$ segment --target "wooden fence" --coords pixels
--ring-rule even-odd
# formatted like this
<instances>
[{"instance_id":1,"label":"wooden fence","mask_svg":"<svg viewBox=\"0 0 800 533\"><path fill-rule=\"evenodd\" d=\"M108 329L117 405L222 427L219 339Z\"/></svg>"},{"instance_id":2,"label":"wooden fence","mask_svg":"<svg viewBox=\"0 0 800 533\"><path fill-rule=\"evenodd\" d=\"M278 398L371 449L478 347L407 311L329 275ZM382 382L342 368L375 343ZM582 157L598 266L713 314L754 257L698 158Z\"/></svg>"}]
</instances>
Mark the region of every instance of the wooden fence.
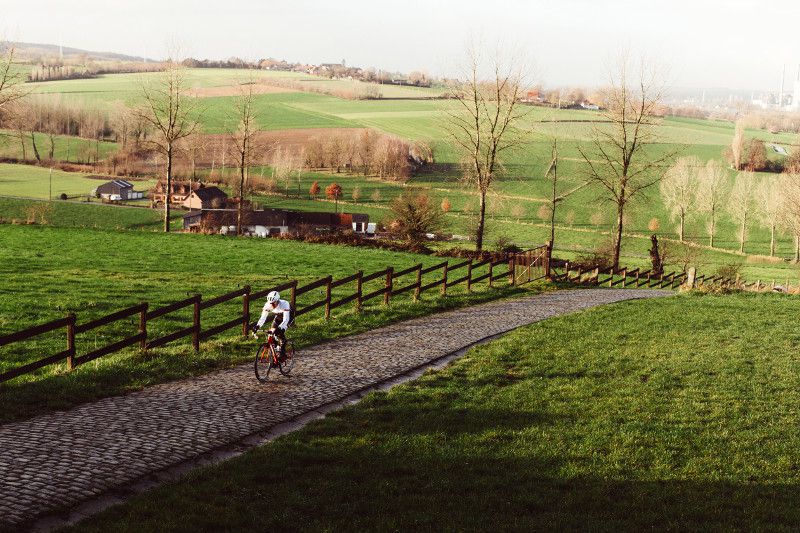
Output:
<instances>
[{"instance_id":1,"label":"wooden fence","mask_svg":"<svg viewBox=\"0 0 800 533\"><path fill-rule=\"evenodd\" d=\"M0 337L0 347L24 341L43 334L64 329L66 349L42 359L16 367L0 374L1 383L49 365L65 361L69 370L90 361L135 345L142 351L162 346L190 336L194 351L200 350L200 341L240 326L242 335L247 335L250 326L251 302L263 298L271 291L290 291L290 302L297 318L319 308L324 308L324 317L329 320L333 309L352 303L357 312L361 312L363 302L381 297L385 305L390 305L392 297L411 292L415 301L419 299L422 293L437 288L443 297L450 288L464 283L469 292L475 283L486 282L491 288L497 281L505 279L509 285L519 285L545 277L546 256L549 249L547 245L525 252L509 255L499 260L465 260L455 264L445 261L427 268L420 264L397 271L392 267L368 275L361 271L337 281L330 275L300 287L297 280L254 292L249 286L206 300L200 294L151 310L148 303L142 303L79 325L75 314ZM81 355L76 354L76 336L138 315L138 328L123 339ZM192 309L192 324L157 338L148 336L148 325L151 321L188 308ZM225 322L204 328L201 318L202 311L239 298L242 303L241 313ZM325 297L297 309L297 297L323 287ZM349 284L354 284L354 293L332 300L332 290ZM364 293L364 284L378 280L383 281L380 288ZM423 275L441 272L441 278L423 285ZM486 273L476 276L476 270L485 267Z\"/></svg>"},{"instance_id":2,"label":"wooden fence","mask_svg":"<svg viewBox=\"0 0 800 533\"><path fill-rule=\"evenodd\" d=\"M652 270L630 269L626 267L618 269L596 269L585 271L580 268L571 268L568 262L562 267L553 267L551 278L555 281L569 282L584 285L630 288L677 288L687 282L688 274L684 272L675 272L654 274ZM742 280L717 276L695 275L694 286L710 285L731 288L743 288Z\"/></svg>"}]
</instances>

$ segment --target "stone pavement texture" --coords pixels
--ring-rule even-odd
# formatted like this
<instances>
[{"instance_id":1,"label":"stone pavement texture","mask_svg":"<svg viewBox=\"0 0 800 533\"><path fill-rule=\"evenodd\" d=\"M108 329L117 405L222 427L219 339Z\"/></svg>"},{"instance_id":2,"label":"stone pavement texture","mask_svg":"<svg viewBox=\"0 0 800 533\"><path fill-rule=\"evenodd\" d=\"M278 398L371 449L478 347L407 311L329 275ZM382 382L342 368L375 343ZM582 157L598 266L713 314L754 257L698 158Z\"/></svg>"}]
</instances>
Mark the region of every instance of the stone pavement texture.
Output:
<instances>
[{"instance_id":1,"label":"stone pavement texture","mask_svg":"<svg viewBox=\"0 0 800 533\"><path fill-rule=\"evenodd\" d=\"M265 385L256 381L250 363L198 377L154 386L141 391L102 400L17 423L0 425L0 528L24 524L44 514L67 508L124 484L231 443L437 359L493 335L499 334L543 319L617 301L674 294L666 291L611 289L588 289L556 292L484 304L403 322L302 350L291 378L278 377Z\"/></svg>"}]
</instances>

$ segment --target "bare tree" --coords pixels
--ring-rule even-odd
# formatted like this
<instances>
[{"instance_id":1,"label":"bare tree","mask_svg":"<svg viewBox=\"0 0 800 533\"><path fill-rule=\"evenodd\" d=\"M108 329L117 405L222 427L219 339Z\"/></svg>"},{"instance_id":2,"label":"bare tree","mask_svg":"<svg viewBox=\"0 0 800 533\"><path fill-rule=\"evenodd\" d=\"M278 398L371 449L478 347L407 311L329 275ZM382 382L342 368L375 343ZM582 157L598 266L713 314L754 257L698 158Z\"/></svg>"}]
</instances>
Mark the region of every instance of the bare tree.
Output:
<instances>
[{"instance_id":1,"label":"bare tree","mask_svg":"<svg viewBox=\"0 0 800 533\"><path fill-rule=\"evenodd\" d=\"M679 158L672 167L668 170L660 184L660 191L665 204L673 220L677 218L679 222L679 242L685 242L685 221L695 207L698 185L698 173L702 165L697 157L691 156Z\"/></svg>"},{"instance_id":2,"label":"bare tree","mask_svg":"<svg viewBox=\"0 0 800 533\"><path fill-rule=\"evenodd\" d=\"M246 193L246 186L250 171L257 149L256 142L258 113L255 108L255 95L254 91L255 81L252 76L248 83L243 83L241 93L234 101L234 115L231 119L239 124L231 136L237 157L237 165L239 169L239 179L237 189L238 200L237 205L237 235L242 235L243 206Z\"/></svg>"},{"instance_id":3,"label":"bare tree","mask_svg":"<svg viewBox=\"0 0 800 533\"><path fill-rule=\"evenodd\" d=\"M187 84L184 71L177 59L171 59L166 62L164 71L160 74L156 83L149 85L143 82L141 88L145 103L136 109L136 113L143 123L149 125L154 133L147 141L166 158L166 194L164 218L164 232L170 232L170 203L172 190L173 162L179 141L191 135L198 127L199 114L195 101L186 94Z\"/></svg>"},{"instance_id":4,"label":"bare tree","mask_svg":"<svg viewBox=\"0 0 800 533\"><path fill-rule=\"evenodd\" d=\"M0 42L0 78L0 116L4 113L9 105L21 99L29 93L23 86L24 79L22 70L16 69L16 51L14 46L6 43Z\"/></svg>"},{"instance_id":5,"label":"bare tree","mask_svg":"<svg viewBox=\"0 0 800 533\"><path fill-rule=\"evenodd\" d=\"M559 204L571 195L586 187L590 181L586 181L576 187L559 194L558 179L558 162L559 158L558 151L557 138L554 137L551 142L551 158L549 166L545 174L552 182L552 193L550 197L549 208L548 212L550 221L550 239L551 247L554 243L556 210Z\"/></svg>"},{"instance_id":6,"label":"bare tree","mask_svg":"<svg viewBox=\"0 0 800 533\"><path fill-rule=\"evenodd\" d=\"M787 174L781 182L781 186L784 198L782 205L781 222L793 234L795 243L795 249L794 258L795 262L800 262L800 175L796 174Z\"/></svg>"},{"instance_id":7,"label":"bare tree","mask_svg":"<svg viewBox=\"0 0 800 533\"><path fill-rule=\"evenodd\" d=\"M728 203L728 208L729 212L739 226L739 252L744 254L744 246L747 236L748 224L751 220L755 206L754 198L754 194L757 184L755 175L750 172L742 172L737 175Z\"/></svg>"},{"instance_id":8,"label":"bare tree","mask_svg":"<svg viewBox=\"0 0 800 533\"><path fill-rule=\"evenodd\" d=\"M775 241L776 229L781 221L783 209L784 196L780 181L781 177L775 178L766 178L761 181L756 189L758 214L762 223L770 229L770 256L775 256L776 239Z\"/></svg>"},{"instance_id":9,"label":"bare tree","mask_svg":"<svg viewBox=\"0 0 800 533\"><path fill-rule=\"evenodd\" d=\"M744 150L744 123L741 118L736 121L734 135L730 148L731 152L731 157L734 170L739 171L742 167L742 158Z\"/></svg>"},{"instance_id":10,"label":"bare tree","mask_svg":"<svg viewBox=\"0 0 800 533\"><path fill-rule=\"evenodd\" d=\"M514 60L505 61L497 55L491 62L491 75L487 78L482 77L483 60L472 47L468 52L469 65L467 79L455 90L454 97L458 105L447 112L447 131L461 153L465 169L465 179L479 192L479 209L476 228L476 250L482 251L485 227L486 197L502 167L502 155L523 143L525 133L520 127L520 122L526 113L518 104L523 92L524 81L522 67Z\"/></svg>"},{"instance_id":11,"label":"bare tree","mask_svg":"<svg viewBox=\"0 0 800 533\"><path fill-rule=\"evenodd\" d=\"M648 188L659 182L663 175L662 167L678 153L672 150L657 152L651 146L658 141L656 130L661 121L657 114L663 95L663 85L659 80L656 70L642 62L636 76L630 75L627 57L623 58L618 65L618 70L611 75L610 86L606 91L606 110L601 112L606 124L595 124L590 148L578 147L588 169L588 179L604 191L607 200L614 204L616 213L616 231L613 243L613 268L618 269L623 232L625 210L628 204Z\"/></svg>"},{"instance_id":12,"label":"bare tree","mask_svg":"<svg viewBox=\"0 0 800 533\"><path fill-rule=\"evenodd\" d=\"M716 160L710 160L699 174L699 181L697 195L697 207L699 211L708 215L708 220L706 226L709 238L709 246L714 247L714 239L716 231L716 224L720 208L724 205L726 193L727 177L723 164Z\"/></svg>"}]
</instances>

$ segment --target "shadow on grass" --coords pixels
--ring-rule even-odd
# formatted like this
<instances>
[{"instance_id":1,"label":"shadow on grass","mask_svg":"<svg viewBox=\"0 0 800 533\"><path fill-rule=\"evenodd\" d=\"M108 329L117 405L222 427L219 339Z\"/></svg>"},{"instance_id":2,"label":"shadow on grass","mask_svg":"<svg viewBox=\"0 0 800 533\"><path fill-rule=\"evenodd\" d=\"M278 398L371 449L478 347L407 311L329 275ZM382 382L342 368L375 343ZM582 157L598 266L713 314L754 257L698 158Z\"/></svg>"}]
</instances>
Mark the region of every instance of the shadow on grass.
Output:
<instances>
[{"instance_id":1,"label":"shadow on grass","mask_svg":"<svg viewBox=\"0 0 800 533\"><path fill-rule=\"evenodd\" d=\"M258 530L596 530L607 531L651 529L666 530L796 529L800 524L795 485L746 484L698 480L655 481L571 476L565 473L577 462L591 459L560 450L564 443L529 442L537 428L558 422L549 412L480 408L445 408L434 401L428 413L409 403L400 408L383 395L374 395L360 407L346 410L231 461L193 473L181 481L141 495L122 507L115 507L79 525L78 531L134 530L201 531L253 529Z\"/></svg>"}]
</instances>

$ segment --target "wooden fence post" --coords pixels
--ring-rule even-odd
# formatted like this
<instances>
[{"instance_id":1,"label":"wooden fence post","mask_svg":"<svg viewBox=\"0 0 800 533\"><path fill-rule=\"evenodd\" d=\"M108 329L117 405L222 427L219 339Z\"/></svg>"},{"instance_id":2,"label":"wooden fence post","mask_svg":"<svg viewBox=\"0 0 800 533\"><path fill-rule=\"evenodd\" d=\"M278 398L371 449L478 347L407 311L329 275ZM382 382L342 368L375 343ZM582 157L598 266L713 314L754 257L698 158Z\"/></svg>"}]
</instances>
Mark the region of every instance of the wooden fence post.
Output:
<instances>
[{"instance_id":1,"label":"wooden fence post","mask_svg":"<svg viewBox=\"0 0 800 533\"><path fill-rule=\"evenodd\" d=\"M443 267L443 282L441 288L441 295L444 296L446 295L447 287L448 275L448 271L449 263L447 262L446 261Z\"/></svg>"},{"instance_id":2,"label":"wooden fence post","mask_svg":"<svg viewBox=\"0 0 800 533\"><path fill-rule=\"evenodd\" d=\"M512 255L512 259L510 259L508 263L509 267L509 282L513 287L516 283L515 275L516 271L516 256Z\"/></svg>"},{"instance_id":3,"label":"wooden fence post","mask_svg":"<svg viewBox=\"0 0 800 533\"><path fill-rule=\"evenodd\" d=\"M599 267L598 267L594 269L593 277L594 275L594 283L595 285L599 285L599 275L600 271Z\"/></svg>"},{"instance_id":4,"label":"wooden fence post","mask_svg":"<svg viewBox=\"0 0 800 533\"><path fill-rule=\"evenodd\" d=\"M362 311L362 297L363 293L362 289L363 281L363 270L357 271L357 276L356 280L357 284L356 295L356 312L360 314Z\"/></svg>"},{"instance_id":5,"label":"wooden fence post","mask_svg":"<svg viewBox=\"0 0 800 533\"><path fill-rule=\"evenodd\" d=\"M384 293L384 304L389 306L390 301L391 293L393 286L393 267L388 267L386 276L385 287L386 289Z\"/></svg>"},{"instance_id":6,"label":"wooden fence post","mask_svg":"<svg viewBox=\"0 0 800 533\"><path fill-rule=\"evenodd\" d=\"M293 280L292 285L290 289L290 306L292 310L292 313L294 313L296 309L296 292L298 284L298 280Z\"/></svg>"},{"instance_id":7,"label":"wooden fence post","mask_svg":"<svg viewBox=\"0 0 800 533\"><path fill-rule=\"evenodd\" d=\"M547 279L551 279L551 267L552 249L553 245L552 241L547 241L546 244L545 269L545 275ZM568 271L567 276L568 278Z\"/></svg>"},{"instance_id":8,"label":"wooden fence post","mask_svg":"<svg viewBox=\"0 0 800 533\"><path fill-rule=\"evenodd\" d=\"M488 281L488 285L491 289L493 286L493 260L490 260L489 265L489 269L488 273L489 273Z\"/></svg>"},{"instance_id":9,"label":"wooden fence post","mask_svg":"<svg viewBox=\"0 0 800 533\"><path fill-rule=\"evenodd\" d=\"M628 267L626 267L622 269L622 288L624 289L626 284L628 283Z\"/></svg>"},{"instance_id":10,"label":"wooden fence post","mask_svg":"<svg viewBox=\"0 0 800 533\"><path fill-rule=\"evenodd\" d=\"M532 278L531 276L532 264L532 251L526 252L527 275L527 282L530 282Z\"/></svg>"},{"instance_id":11,"label":"wooden fence post","mask_svg":"<svg viewBox=\"0 0 800 533\"><path fill-rule=\"evenodd\" d=\"M582 270L582 266L579 265L577 272L577 277L576 281L579 283L583 282L582 281L582 274L583 274ZM567 281L569 281L568 272L567 273Z\"/></svg>"},{"instance_id":12,"label":"wooden fence post","mask_svg":"<svg viewBox=\"0 0 800 533\"><path fill-rule=\"evenodd\" d=\"M326 285L325 308L325 318L326 320L330 319L331 304L332 276L328 276Z\"/></svg>"},{"instance_id":13,"label":"wooden fence post","mask_svg":"<svg viewBox=\"0 0 800 533\"><path fill-rule=\"evenodd\" d=\"M250 297L251 287L248 285L244 287L243 302L243 311L242 332L242 336L245 337L248 335L249 331L250 309Z\"/></svg>"},{"instance_id":14,"label":"wooden fence post","mask_svg":"<svg viewBox=\"0 0 800 533\"><path fill-rule=\"evenodd\" d=\"M74 313L70 313L67 317L69 321L67 324L67 366L68 370L72 370L74 367L74 359L76 351L75 344L75 331L76 317Z\"/></svg>"},{"instance_id":15,"label":"wooden fence post","mask_svg":"<svg viewBox=\"0 0 800 533\"><path fill-rule=\"evenodd\" d=\"M414 293L414 302L419 301L420 297L422 282L422 264L419 264L417 268L416 275L416 283Z\"/></svg>"},{"instance_id":16,"label":"wooden fence post","mask_svg":"<svg viewBox=\"0 0 800 533\"><path fill-rule=\"evenodd\" d=\"M615 272L613 267L611 267L609 272L610 276L608 283L609 285L607 286L612 287L613 285L613 277Z\"/></svg>"},{"instance_id":17,"label":"wooden fence post","mask_svg":"<svg viewBox=\"0 0 800 533\"><path fill-rule=\"evenodd\" d=\"M472 284L473 259L470 259L467 268L467 292L471 292Z\"/></svg>"},{"instance_id":18,"label":"wooden fence post","mask_svg":"<svg viewBox=\"0 0 800 533\"><path fill-rule=\"evenodd\" d=\"M139 344L142 351L146 351L147 339L147 328L146 324L147 320L147 313L149 306L147 302L142 302L142 308L140 312L139 321L139 333L142 334L142 338Z\"/></svg>"},{"instance_id":19,"label":"wooden fence post","mask_svg":"<svg viewBox=\"0 0 800 533\"><path fill-rule=\"evenodd\" d=\"M200 329L201 325L200 320L200 306L202 297L201 294L196 294L194 303L193 308L193 321L192 344L193 348L195 352L199 351L199 345Z\"/></svg>"}]
</instances>

